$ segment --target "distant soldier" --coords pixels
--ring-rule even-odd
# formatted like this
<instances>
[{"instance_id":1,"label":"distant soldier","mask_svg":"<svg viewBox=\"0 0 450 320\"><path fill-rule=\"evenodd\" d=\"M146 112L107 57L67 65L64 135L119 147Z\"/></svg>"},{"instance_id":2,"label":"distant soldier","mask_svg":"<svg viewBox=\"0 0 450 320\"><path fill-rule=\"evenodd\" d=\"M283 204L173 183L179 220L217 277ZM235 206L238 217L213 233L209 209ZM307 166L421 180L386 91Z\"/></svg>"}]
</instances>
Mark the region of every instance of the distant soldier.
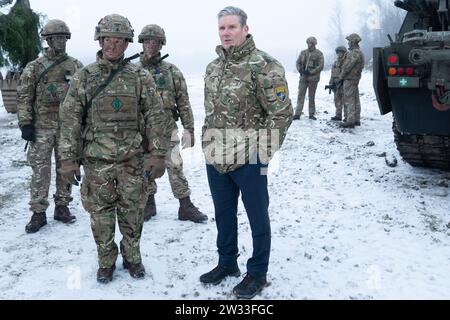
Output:
<instances>
[{"instance_id":1,"label":"distant soldier","mask_svg":"<svg viewBox=\"0 0 450 320\"><path fill-rule=\"evenodd\" d=\"M340 83L343 83L344 97L344 104L347 111L347 120L340 125L345 128L353 128L356 126L360 126L361 106L358 87L365 61L364 55L360 49L359 43L362 39L358 34L354 33L345 38L348 40L349 50L346 54L339 79Z\"/></svg>"},{"instance_id":2,"label":"distant soldier","mask_svg":"<svg viewBox=\"0 0 450 320\"><path fill-rule=\"evenodd\" d=\"M174 134L166 160L166 164L170 183L174 196L179 200L180 204L178 215L179 220L189 220L197 223L201 223L207 221L208 217L200 212L193 204L190 199L191 192L186 178L183 173L183 163L179 148L179 140L176 134L178 129L176 122L180 119L184 129L182 137L182 144L183 148L189 148L193 147L195 142L194 129L194 118L189 99L186 82L182 73L175 65L164 61L167 56L161 58L161 52L162 46L166 45L166 36L164 31L159 25L146 25L139 36L139 42L143 44L144 53L141 56L139 66L145 68L153 77L155 81L158 93L161 97L164 105L164 109L172 120L169 128ZM157 213L155 201L155 195L157 191L157 186L154 180L150 180L146 188L147 201L144 212L144 220L148 221Z\"/></svg>"},{"instance_id":3,"label":"distant soldier","mask_svg":"<svg viewBox=\"0 0 450 320\"><path fill-rule=\"evenodd\" d=\"M97 54L97 61L84 68L75 75L68 94L61 108L61 118L60 143L62 163L61 171L67 181L77 185L80 180L80 162L83 166L85 174L81 188L81 198L84 208L91 214L91 227L97 246L99 266L97 274L97 282L104 283L112 282L118 253L118 247L115 242L116 219L123 237L119 247L124 266L133 278L144 278L145 272L140 251L140 240L144 222L143 207L144 169L150 179L160 178L165 172L164 160L169 142L168 119L162 109L161 99L157 96L154 82L147 72L130 62L131 58L124 59L124 55L129 43L133 41L134 32L128 19L120 15L112 14L101 19L95 31L94 39L98 40L102 49ZM149 142L143 146L144 138Z\"/></svg>"},{"instance_id":4,"label":"distant soldier","mask_svg":"<svg viewBox=\"0 0 450 320\"><path fill-rule=\"evenodd\" d=\"M58 117L60 104L64 99L69 88L69 81L76 71L83 66L80 62L66 54L66 41L71 38L71 33L65 22L56 19L50 21L45 25L40 34L47 42L50 47L45 49L43 56L29 63L24 70L20 80L18 91L18 114L19 126L22 132L22 138L30 143L30 147L28 151L28 160L33 172L31 184L31 194L30 209L33 213L31 220L25 227L27 233L34 233L47 224L46 211L49 206L48 197L51 180L51 160L53 151L55 151L56 169L60 168L59 145L57 140L59 123ZM66 223L72 223L76 221L76 217L71 214L68 205L72 201L71 192L71 185L64 182L60 174L56 171L56 193L54 197L55 204L54 219Z\"/></svg>"},{"instance_id":5,"label":"distant soldier","mask_svg":"<svg viewBox=\"0 0 450 320\"><path fill-rule=\"evenodd\" d=\"M316 49L317 40L314 36L307 39L308 49L301 52L296 64L297 69L300 74L299 90L298 95L297 106L294 117L294 120L300 120L304 106L304 102L307 90L309 94L309 118L312 120L317 120L315 116L316 111L315 100L315 96L318 84L320 80L320 74L324 67L324 58L323 54L320 50Z\"/></svg>"},{"instance_id":6,"label":"distant soldier","mask_svg":"<svg viewBox=\"0 0 450 320\"><path fill-rule=\"evenodd\" d=\"M339 77L341 73L342 67L347 50L344 46L340 46L336 48L336 60L332 67L331 76L329 83L330 86L334 87L334 100L336 111L335 116L330 119L333 121L342 121L342 112L344 108L344 116L346 121L347 115L347 111L344 107L344 99L343 88L341 83L339 83Z\"/></svg>"}]
</instances>

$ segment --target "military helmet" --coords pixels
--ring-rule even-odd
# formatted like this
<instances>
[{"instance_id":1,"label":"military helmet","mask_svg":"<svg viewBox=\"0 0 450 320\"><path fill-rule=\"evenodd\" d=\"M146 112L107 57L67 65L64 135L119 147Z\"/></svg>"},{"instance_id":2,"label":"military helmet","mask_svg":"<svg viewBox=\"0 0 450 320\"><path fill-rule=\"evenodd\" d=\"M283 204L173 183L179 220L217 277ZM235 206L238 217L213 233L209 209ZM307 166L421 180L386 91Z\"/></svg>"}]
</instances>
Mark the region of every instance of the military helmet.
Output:
<instances>
[{"instance_id":1,"label":"military helmet","mask_svg":"<svg viewBox=\"0 0 450 320\"><path fill-rule=\"evenodd\" d=\"M134 31L129 20L127 18L117 14L112 14L106 16L100 20L97 26L96 25L94 40L98 40L103 37L109 37L124 38L128 40L129 42L133 42L134 35Z\"/></svg>"},{"instance_id":2,"label":"military helmet","mask_svg":"<svg viewBox=\"0 0 450 320\"><path fill-rule=\"evenodd\" d=\"M159 26L155 24L151 24L144 27L141 32L138 39L139 43L143 43L145 39L156 39L161 41L162 45L166 45L166 38L164 29Z\"/></svg>"},{"instance_id":3,"label":"military helmet","mask_svg":"<svg viewBox=\"0 0 450 320\"><path fill-rule=\"evenodd\" d=\"M347 52L347 49L343 46L338 46L335 50L336 53L342 52L345 53Z\"/></svg>"},{"instance_id":4,"label":"military helmet","mask_svg":"<svg viewBox=\"0 0 450 320\"><path fill-rule=\"evenodd\" d=\"M317 39L314 37L309 37L306 41L307 44L310 44L317 45Z\"/></svg>"},{"instance_id":5,"label":"military helmet","mask_svg":"<svg viewBox=\"0 0 450 320\"><path fill-rule=\"evenodd\" d=\"M357 33L353 33L346 37L347 40L354 43L358 43L363 40L361 38Z\"/></svg>"},{"instance_id":6,"label":"military helmet","mask_svg":"<svg viewBox=\"0 0 450 320\"><path fill-rule=\"evenodd\" d=\"M69 28L65 22L61 20L55 19L48 21L41 31L40 34L42 37L46 38L50 37L54 35L65 35L67 39L71 39L71 33Z\"/></svg>"}]
</instances>

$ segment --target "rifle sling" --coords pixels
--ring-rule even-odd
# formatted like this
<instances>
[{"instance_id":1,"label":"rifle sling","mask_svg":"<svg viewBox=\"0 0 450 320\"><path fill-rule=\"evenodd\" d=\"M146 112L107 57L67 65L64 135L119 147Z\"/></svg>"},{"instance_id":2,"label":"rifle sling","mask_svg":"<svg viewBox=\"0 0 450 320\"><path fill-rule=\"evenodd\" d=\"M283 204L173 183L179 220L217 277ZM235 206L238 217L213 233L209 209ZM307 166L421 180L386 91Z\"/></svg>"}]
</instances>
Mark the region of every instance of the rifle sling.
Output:
<instances>
[{"instance_id":1,"label":"rifle sling","mask_svg":"<svg viewBox=\"0 0 450 320\"><path fill-rule=\"evenodd\" d=\"M127 63L141 56L139 55L141 54L136 54L132 56L123 60L120 64L117 69L111 71L110 74L103 84L97 87L97 89L94 93L89 100L87 100L84 112L83 120L82 122L84 127L86 123L86 119L89 111L92 105L93 100L102 92L104 91L106 87L110 84L114 77L124 69Z\"/></svg>"}]
</instances>

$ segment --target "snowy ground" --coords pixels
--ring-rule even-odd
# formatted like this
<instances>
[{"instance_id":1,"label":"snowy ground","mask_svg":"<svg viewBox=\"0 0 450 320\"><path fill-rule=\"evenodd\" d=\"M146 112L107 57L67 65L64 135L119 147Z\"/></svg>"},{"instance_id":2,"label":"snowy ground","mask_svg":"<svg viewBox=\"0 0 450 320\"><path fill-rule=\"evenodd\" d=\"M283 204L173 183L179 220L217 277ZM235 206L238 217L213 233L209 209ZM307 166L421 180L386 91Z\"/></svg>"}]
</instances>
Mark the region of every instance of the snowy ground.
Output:
<instances>
[{"instance_id":1,"label":"snowy ground","mask_svg":"<svg viewBox=\"0 0 450 320\"><path fill-rule=\"evenodd\" d=\"M318 91L317 103L319 121L315 122L305 119L293 123L282 151L272 166L270 182L273 247L268 278L272 284L256 299L450 299L450 267L449 192L450 174L434 170L414 169L400 159L393 142L390 116L380 116L371 85L371 73L365 73L361 86L363 111L362 126L354 130L343 130L327 120L333 115L332 97L322 89L330 73L325 73ZM198 280L199 276L216 265L217 259L215 243L216 231L213 208L206 177L204 160L198 143L193 151L184 151L185 172L193 191L192 200L211 218L207 224L199 225L177 221L178 203L171 194L167 176L160 179L157 197L158 216L145 225L142 241L143 261L149 274L145 280L133 280L122 267L120 258L113 282L107 286L96 283L97 262L95 245L91 234L89 217L81 207L78 188L74 193L74 201L71 207L78 219L75 225L67 226L53 221L53 203L47 213L49 224L36 235L26 235L24 228L29 219L28 204L31 169L27 166L16 118L0 108L0 295L0 299L232 299L230 292L239 279L229 279L217 287L203 287ZM203 119L203 80L201 75L187 75L198 135ZM252 249L250 231L245 212L240 206L240 267L243 272ZM399 159L399 166L391 169L379 155L384 152ZM295 105L297 91L297 76L292 73L289 78L292 99Z\"/></svg>"}]
</instances>

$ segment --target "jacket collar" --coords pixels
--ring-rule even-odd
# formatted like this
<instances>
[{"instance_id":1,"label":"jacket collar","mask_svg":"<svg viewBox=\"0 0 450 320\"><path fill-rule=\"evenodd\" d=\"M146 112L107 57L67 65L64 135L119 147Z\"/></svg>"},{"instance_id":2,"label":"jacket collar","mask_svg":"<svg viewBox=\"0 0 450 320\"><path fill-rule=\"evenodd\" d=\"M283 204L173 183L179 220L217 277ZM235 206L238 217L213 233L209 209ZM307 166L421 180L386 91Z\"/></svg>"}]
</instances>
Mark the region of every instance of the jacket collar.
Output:
<instances>
[{"instance_id":1,"label":"jacket collar","mask_svg":"<svg viewBox=\"0 0 450 320\"><path fill-rule=\"evenodd\" d=\"M256 48L252 35L248 35L246 40L241 46L235 47L231 47L229 51L228 52L224 49L222 45L217 46L216 51L220 58L226 60L224 59L228 59L232 61L237 61L248 55L256 49Z\"/></svg>"}]
</instances>

